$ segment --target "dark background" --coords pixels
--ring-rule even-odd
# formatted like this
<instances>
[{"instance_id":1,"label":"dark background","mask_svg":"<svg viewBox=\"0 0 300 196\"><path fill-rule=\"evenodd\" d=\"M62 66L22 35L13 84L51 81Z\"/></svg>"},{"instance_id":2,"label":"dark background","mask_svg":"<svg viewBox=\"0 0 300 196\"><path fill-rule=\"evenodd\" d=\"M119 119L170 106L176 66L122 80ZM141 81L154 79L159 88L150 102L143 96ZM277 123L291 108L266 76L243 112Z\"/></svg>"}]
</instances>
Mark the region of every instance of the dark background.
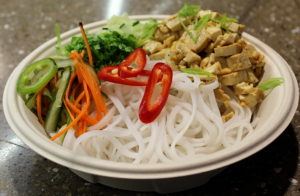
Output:
<instances>
[{"instance_id":1,"label":"dark background","mask_svg":"<svg viewBox=\"0 0 300 196\"><path fill-rule=\"evenodd\" d=\"M91 184L78 177L68 169L49 161L38 155L21 142L10 129L3 114L2 95L6 81L12 71L24 57L37 47L54 36L54 24L58 22L63 32L76 27L79 21L87 23L109 18L113 14L120 14L126 11L129 15L152 14L173 14L186 2L193 4L199 4L205 9L212 9L239 19L239 21L247 26L246 31L269 45L285 58L292 68L298 80L300 79L300 0L249 0L245 1L233 0L222 1L212 0L191 1L159 0L106 0L98 1L94 0L80 1L63 0L43 1L33 0L29 1L19 0L0 0L0 90L1 94L0 113L0 196L13 195L140 195L157 195L153 193L141 193L118 190L98 184ZM207 184L191 190L175 194L173 195L219 195L271 195L300 196L299 145L299 133L300 127L299 108L293 120L284 133L265 149L246 159L230 166L220 174L210 180Z\"/></svg>"}]
</instances>

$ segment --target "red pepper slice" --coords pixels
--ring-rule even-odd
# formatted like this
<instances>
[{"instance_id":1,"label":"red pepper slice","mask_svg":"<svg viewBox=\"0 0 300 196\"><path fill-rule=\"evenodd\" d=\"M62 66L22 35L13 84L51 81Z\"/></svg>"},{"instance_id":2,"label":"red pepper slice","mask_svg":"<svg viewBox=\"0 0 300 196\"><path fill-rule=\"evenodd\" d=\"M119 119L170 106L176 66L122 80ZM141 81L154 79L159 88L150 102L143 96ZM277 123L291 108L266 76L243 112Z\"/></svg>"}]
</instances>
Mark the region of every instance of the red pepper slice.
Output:
<instances>
[{"instance_id":1,"label":"red pepper slice","mask_svg":"<svg viewBox=\"0 0 300 196\"><path fill-rule=\"evenodd\" d=\"M144 68L146 64L146 52L141 48L137 48L127 57L119 64L119 76L123 77L124 78L130 77L134 77L138 75ZM136 67L129 67L134 64L136 65Z\"/></svg>"},{"instance_id":2,"label":"red pepper slice","mask_svg":"<svg viewBox=\"0 0 300 196\"><path fill-rule=\"evenodd\" d=\"M119 67L117 66L106 66L99 70L98 74L97 75L100 80L103 80L115 83L127 85L136 86L146 86L148 81L141 81L130 79L124 78L119 76L118 71L119 71ZM146 72L145 74L147 74Z\"/></svg>"},{"instance_id":3,"label":"red pepper slice","mask_svg":"<svg viewBox=\"0 0 300 196\"><path fill-rule=\"evenodd\" d=\"M145 76L149 76L151 73L151 71L147 70L143 70L137 75Z\"/></svg>"},{"instance_id":4,"label":"red pepper slice","mask_svg":"<svg viewBox=\"0 0 300 196\"><path fill-rule=\"evenodd\" d=\"M140 120L144 123L149 123L156 119L157 117L160 113L166 103L169 93L170 88L171 86L173 74L172 70L167 64L161 63L157 63L152 70L146 87L145 92L140 105L139 110L139 116ZM154 90L158 83L160 84L162 88L161 91L160 95L153 100L156 100L152 103L153 98L152 97L154 93Z\"/></svg>"}]
</instances>

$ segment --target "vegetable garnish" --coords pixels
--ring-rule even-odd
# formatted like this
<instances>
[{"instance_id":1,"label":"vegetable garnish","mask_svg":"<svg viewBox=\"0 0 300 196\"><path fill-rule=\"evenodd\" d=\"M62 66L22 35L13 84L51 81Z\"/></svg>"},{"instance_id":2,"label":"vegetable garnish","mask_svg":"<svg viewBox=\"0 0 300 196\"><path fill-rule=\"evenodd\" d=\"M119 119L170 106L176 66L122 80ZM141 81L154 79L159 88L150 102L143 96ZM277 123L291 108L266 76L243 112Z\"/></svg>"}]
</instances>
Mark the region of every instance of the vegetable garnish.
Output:
<instances>
[{"instance_id":1,"label":"vegetable garnish","mask_svg":"<svg viewBox=\"0 0 300 196\"><path fill-rule=\"evenodd\" d=\"M147 81L140 81L135 79L131 79L122 77L118 74L119 70L119 67L117 66L106 66L99 70L98 74L98 78L101 80L108 81L114 83L122 84L126 85L137 86L143 86L147 85ZM143 75L142 73L141 75Z\"/></svg>"},{"instance_id":2,"label":"vegetable garnish","mask_svg":"<svg viewBox=\"0 0 300 196\"><path fill-rule=\"evenodd\" d=\"M100 34L92 35L87 34L87 38L93 55L94 68L96 71L103 67L107 65L117 65L135 49L137 48L137 43L133 36L122 35L115 31L107 31ZM73 51L77 51L79 52L86 50L86 46L82 37L72 37L71 43L65 46L65 47L69 54ZM85 60L87 60L88 56L85 56Z\"/></svg>"},{"instance_id":3,"label":"vegetable garnish","mask_svg":"<svg viewBox=\"0 0 300 196\"><path fill-rule=\"evenodd\" d=\"M195 30L196 28L198 32L201 32L203 28L207 25L208 21L212 18L212 14L207 14L205 15L200 19L198 23L195 24Z\"/></svg>"},{"instance_id":4,"label":"vegetable garnish","mask_svg":"<svg viewBox=\"0 0 300 196\"><path fill-rule=\"evenodd\" d=\"M201 7L202 6L197 5L193 5L185 4L179 11L178 13L177 13L179 17L186 18L195 16L200 11Z\"/></svg>"},{"instance_id":5,"label":"vegetable garnish","mask_svg":"<svg viewBox=\"0 0 300 196\"><path fill-rule=\"evenodd\" d=\"M207 71L203 70L199 68L184 68L180 69L182 72L195 75L200 75L213 76L213 74Z\"/></svg>"},{"instance_id":6,"label":"vegetable garnish","mask_svg":"<svg viewBox=\"0 0 300 196\"><path fill-rule=\"evenodd\" d=\"M68 131L71 127L75 126L88 111L88 109L90 105L90 96L88 91L86 82L84 81L83 80L83 85L86 98L86 103L84 105L81 109L81 111L75 119L73 120L72 121L68 126L59 132L54 136L50 138L52 141L55 140L62 135ZM81 132L80 132L81 134L83 133ZM79 136L79 135L80 134L76 135Z\"/></svg>"},{"instance_id":7,"label":"vegetable garnish","mask_svg":"<svg viewBox=\"0 0 300 196\"><path fill-rule=\"evenodd\" d=\"M82 22L80 22L79 25L82 36L85 44L88 55L89 61L90 66L94 67L93 66L93 61L92 54L89 43L87 39L86 33L85 33Z\"/></svg>"},{"instance_id":8,"label":"vegetable garnish","mask_svg":"<svg viewBox=\"0 0 300 196\"><path fill-rule=\"evenodd\" d=\"M69 84L66 90L64 101L64 103L67 109L72 110L70 113L71 115L70 114L71 118L73 116L76 114L79 114L80 112L80 108L73 103L72 100L76 99L75 96L75 90L73 95L73 92L70 97L70 90L73 85L74 81L78 76L76 72L76 71L72 73ZM88 123L93 124L97 123L97 120L87 115L86 116L86 121L87 119ZM75 87L77 91L79 89ZM73 113L71 112L74 112L74 115L73 114ZM77 79L79 80L78 77Z\"/></svg>"},{"instance_id":9,"label":"vegetable garnish","mask_svg":"<svg viewBox=\"0 0 300 196\"><path fill-rule=\"evenodd\" d=\"M138 48L135 50L127 57L120 63L118 67L119 67L118 72L119 76L124 77L136 77L144 68L146 64L146 53L142 48Z\"/></svg>"},{"instance_id":10,"label":"vegetable garnish","mask_svg":"<svg viewBox=\"0 0 300 196\"><path fill-rule=\"evenodd\" d=\"M107 27L106 25L107 30L114 31L118 32L119 34L126 37L129 36L133 37L137 44L137 47L139 47L146 43L149 40L151 40L158 24L156 20L152 19L146 22L142 22L133 20L129 18L127 14L124 14L120 16L113 16L109 21L108 19Z\"/></svg>"},{"instance_id":11,"label":"vegetable garnish","mask_svg":"<svg viewBox=\"0 0 300 196\"><path fill-rule=\"evenodd\" d=\"M195 28L198 22L197 17L197 13L200 11L201 7L197 5L193 5L185 4L179 11L177 14L178 16L179 22L184 29L188 34L192 40L196 43L197 41L197 36L195 37L188 29L182 20L184 19L188 21L189 24L192 24L191 18L194 17L194 28Z\"/></svg>"},{"instance_id":12,"label":"vegetable garnish","mask_svg":"<svg viewBox=\"0 0 300 196\"><path fill-rule=\"evenodd\" d=\"M283 78L279 77L275 78L269 78L264 81L260 84L258 86L259 89L263 91L266 91L274 88L282 84L283 82Z\"/></svg>"},{"instance_id":13,"label":"vegetable garnish","mask_svg":"<svg viewBox=\"0 0 300 196\"><path fill-rule=\"evenodd\" d=\"M228 24L232 22L238 22L238 20L237 19L228 17L226 13L212 20L215 22L219 23L224 30L227 30L228 28Z\"/></svg>"},{"instance_id":14,"label":"vegetable garnish","mask_svg":"<svg viewBox=\"0 0 300 196\"><path fill-rule=\"evenodd\" d=\"M51 138L52 141L59 137L67 131L72 127L74 127L77 136L79 136L87 131L87 126L96 124L107 112L107 107L106 109L105 103L102 97L101 91L96 80L97 80L91 72L91 69L89 69L87 64L83 61L84 51L80 55L76 50L69 55L73 59L73 63L76 69L72 74L64 97L64 101L67 110L72 120L70 124L64 129ZM93 103L97 113L95 118L91 117L89 113L89 109ZM70 91L74 84L75 90L73 90L70 97ZM75 86L75 79L77 83Z\"/></svg>"},{"instance_id":15,"label":"vegetable garnish","mask_svg":"<svg viewBox=\"0 0 300 196\"><path fill-rule=\"evenodd\" d=\"M27 67L25 69L21 74L18 81L17 86L17 90L20 94L24 95L27 94L36 93L42 89L52 78L57 72L58 69L55 63L52 59L48 58L37 61L31 64Z\"/></svg>"},{"instance_id":16,"label":"vegetable garnish","mask_svg":"<svg viewBox=\"0 0 300 196\"><path fill-rule=\"evenodd\" d=\"M173 74L172 70L167 64L161 63L157 63L152 70L141 102L139 109L139 116L140 120L144 123L149 123L156 119L157 117L160 113L166 103L169 94L170 86L171 88ZM156 97L153 103L153 101L154 91L157 86L158 83L161 87L161 92L157 98Z\"/></svg>"},{"instance_id":17,"label":"vegetable garnish","mask_svg":"<svg viewBox=\"0 0 300 196\"><path fill-rule=\"evenodd\" d=\"M196 43L198 39L199 35L204 27L206 26L209 20L211 20L212 16L212 14L207 14L202 17L199 20L198 17L198 13L201 9L201 7L197 5L191 5L185 4L180 10L177 14L178 16L179 22L184 29L188 34L192 40ZM192 18L193 20L193 27L196 32L196 34L193 34L187 27L182 20L183 19L187 20L189 24L192 24Z\"/></svg>"},{"instance_id":18,"label":"vegetable garnish","mask_svg":"<svg viewBox=\"0 0 300 196\"><path fill-rule=\"evenodd\" d=\"M51 105L46 117L44 128L47 133L55 132L56 130L57 124L62 107L64 94L68 84L71 73L71 72L70 68L66 68L63 72L61 78L58 80L60 80L57 92L56 93L54 101Z\"/></svg>"},{"instance_id":19,"label":"vegetable garnish","mask_svg":"<svg viewBox=\"0 0 300 196\"><path fill-rule=\"evenodd\" d=\"M97 75L100 80L103 80L115 83L127 85L138 86L145 86L147 83L147 81L143 81L139 80L138 79L133 77L142 76L149 76L151 72L147 70L143 70L146 64L146 53L142 48L138 48L135 50L118 65L116 66L107 66L100 69Z\"/></svg>"},{"instance_id":20,"label":"vegetable garnish","mask_svg":"<svg viewBox=\"0 0 300 196\"><path fill-rule=\"evenodd\" d=\"M93 99L94 99L97 112L97 118L99 121L102 117L102 115L107 113L107 109L105 105L103 98L102 100L101 90L96 81L97 80L91 72L90 69L87 68L88 64L87 66L83 61L82 56L77 53L78 52L74 52L69 56L74 59L74 63L77 70L78 77L82 79L80 80L85 80L88 86L91 91Z\"/></svg>"},{"instance_id":21,"label":"vegetable garnish","mask_svg":"<svg viewBox=\"0 0 300 196\"><path fill-rule=\"evenodd\" d=\"M55 24L55 30L57 39L56 44L56 55L63 56L67 55L66 54L66 51L64 47L63 47L61 43L60 28L58 24Z\"/></svg>"},{"instance_id":22,"label":"vegetable garnish","mask_svg":"<svg viewBox=\"0 0 300 196\"><path fill-rule=\"evenodd\" d=\"M36 106L37 114L39 121L42 125L44 125L44 121L42 115L42 95L45 90L45 87L43 88L37 93L36 100Z\"/></svg>"}]
</instances>

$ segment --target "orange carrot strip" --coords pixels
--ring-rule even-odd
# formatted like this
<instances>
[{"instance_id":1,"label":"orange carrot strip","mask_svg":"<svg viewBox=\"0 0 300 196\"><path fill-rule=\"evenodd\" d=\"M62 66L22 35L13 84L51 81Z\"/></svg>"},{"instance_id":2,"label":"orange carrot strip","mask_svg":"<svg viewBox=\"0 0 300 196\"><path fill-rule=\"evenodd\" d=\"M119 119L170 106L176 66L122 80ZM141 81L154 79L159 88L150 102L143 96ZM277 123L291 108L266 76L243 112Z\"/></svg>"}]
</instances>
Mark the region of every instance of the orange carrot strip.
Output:
<instances>
[{"instance_id":1,"label":"orange carrot strip","mask_svg":"<svg viewBox=\"0 0 300 196\"><path fill-rule=\"evenodd\" d=\"M92 75L86 66L88 66L83 62L82 58L79 60L82 66L78 65L78 63L76 67L78 70L82 75L84 79L87 83L91 91L93 98L95 102L97 113L97 118L99 121L102 117L102 111L105 115L108 111L107 108L106 108L104 100L103 100L100 88L97 83L94 79ZM78 58L78 55L77 56Z\"/></svg>"},{"instance_id":2,"label":"orange carrot strip","mask_svg":"<svg viewBox=\"0 0 300 196\"><path fill-rule=\"evenodd\" d=\"M44 121L42 117L42 95L45 89L46 88L42 88L38 93L36 97L36 106L38 118L41 124L44 125Z\"/></svg>"},{"instance_id":3,"label":"orange carrot strip","mask_svg":"<svg viewBox=\"0 0 300 196\"><path fill-rule=\"evenodd\" d=\"M65 101L66 100L63 100L65 107L73 122L74 119L74 115L73 115Z\"/></svg>"},{"instance_id":4,"label":"orange carrot strip","mask_svg":"<svg viewBox=\"0 0 300 196\"><path fill-rule=\"evenodd\" d=\"M87 130L87 124L85 120L83 120L82 123L82 127L81 131L82 131L79 136L82 134L84 134Z\"/></svg>"},{"instance_id":5,"label":"orange carrot strip","mask_svg":"<svg viewBox=\"0 0 300 196\"><path fill-rule=\"evenodd\" d=\"M81 93L76 99L74 103L75 106L77 107L80 101L81 101L85 94L84 95L84 91L82 92Z\"/></svg>"},{"instance_id":6,"label":"orange carrot strip","mask_svg":"<svg viewBox=\"0 0 300 196\"><path fill-rule=\"evenodd\" d=\"M80 85L81 84L76 84L74 88L74 84L73 83L72 90L70 97L72 101L73 100L74 102L76 94L76 93Z\"/></svg>"},{"instance_id":7,"label":"orange carrot strip","mask_svg":"<svg viewBox=\"0 0 300 196\"><path fill-rule=\"evenodd\" d=\"M82 36L85 43L89 59L89 63L92 67L93 65L93 61L92 54L88 40L83 27L82 23L80 22L79 24Z\"/></svg>"},{"instance_id":8,"label":"orange carrot strip","mask_svg":"<svg viewBox=\"0 0 300 196\"><path fill-rule=\"evenodd\" d=\"M86 95L86 99L87 101L83 108L82 109L79 115L65 128L54 136L50 138L52 141L56 139L61 136L61 135L65 133L78 122L79 122L79 119L80 121L82 117L86 114L90 104L90 97L87 87L86 83L84 81L83 86L84 84L84 90Z\"/></svg>"},{"instance_id":9,"label":"orange carrot strip","mask_svg":"<svg viewBox=\"0 0 300 196\"><path fill-rule=\"evenodd\" d=\"M78 108L72 103L68 100L66 98L66 105L68 105L71 110L77 114L80 114L81 110ZM83 116L85 117L89 124L93 125L97 123L99 121L87 115Z\"/></svg>"}]
</instances>

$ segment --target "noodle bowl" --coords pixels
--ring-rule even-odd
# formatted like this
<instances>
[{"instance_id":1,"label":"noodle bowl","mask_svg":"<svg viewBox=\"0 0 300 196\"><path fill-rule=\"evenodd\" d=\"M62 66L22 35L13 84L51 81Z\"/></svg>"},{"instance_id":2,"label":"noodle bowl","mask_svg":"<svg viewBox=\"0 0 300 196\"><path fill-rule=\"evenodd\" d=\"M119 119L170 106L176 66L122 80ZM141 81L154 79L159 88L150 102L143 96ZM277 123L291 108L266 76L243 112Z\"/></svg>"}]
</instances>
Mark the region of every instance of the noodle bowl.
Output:
<instances>
[{"instance_id":1,"label":"noodle bowl","mask_svg":"<svg viewBox=\"0 0 300 196\"><path fill-rule=\"evenodd\" d=\"M94 137L95 140L111 142L103 137L111 138L121 137L126 139L131 136L129 130L123 127L118 130L102 130L90 131L81 137L82 142L74 139L71 131L65 136L64 148L49 140L37 119L26 107L23 101L15 91L18 77L24 68L30 63L54 53L56 38L43 44L24 59L17 67L8 79L3 96L3 107L5 116L11 128L23 142L40 155L52 161L69 168L79 176L91 182L104 184L116 188L139 191L154 191L163 193L180 191L201 185L205 183L223 168L247 157L257 152L275 140L285 129L292 119L297 108L299 97L298 83L292 71L280 55L265 44L249 34L244 33L243 37L263 53L266 57L266 77L283 77L285 82L271 92L261 104L253 118L252 126L254 131L248 133L240 124L239 118L244 115L249 117L242 119L247 119L251 116L250 112L239 106L236 102L232 100L231 105L239 115L235 116L229 121L224 124L223 137L221 147L213 153L208 154L203 152L196 154L194 160L174 161L158 164L129 164L125 162L108 161L98 158L89 157L80 155L88 152L83 151L79 154L72 151L75 142L79 143L77 151L83 150L82 146L86 144L83 139L91 134L97 133L100 137ZM151 144L154 146L148 146L148 141L158 139L162 143L161 135L166 136L164 131L154 123L156 127L155 136L146 138L149 133L150 129L142 126L138 131L145 134L144 152L148 152L159 145L158 140ZM105 119L112 125L116 126L122 119L117 108L110 102L110 113L101 122ZM61 35L63 44L69 43L71 37L80 33L77 28ZM106 25L106 20L87 25L86 30L92 33L97 31L101 26ZM153 18L161 20L167 16L151 16L147 15L132 17L141 21ZM123 145L122 149L136 152L142 150L130 148L129 142L126 149ZM188 138L193 132L189 128L182 138ZM179 97L169 96L167 104ZM198 134L194 140L199 144L202 140ZM208 95L201 94L203 100L207 102ZM199 85L199 92L207 86ZM109 143L104 143L100 145L114 147ZM129 96L128 88L123 95ZM114 116L117 121L112 121L110 116ZM126 161L135 161L131 158L126 158ZM205 132L205 138L209 138L209 134ZM231 130L229 125L237 127ZM174 111L174 115L182 111ZM196 113L197 120L201 116ZM98 126L103 127L106 122ZM184 103L178 107L183 108ZM92 156L97 155L90 152ZM105 154L103 158L108 159ZM175 145L175 150L179 147ZM238 142L240 137L242 141ZM177 154L182 152L178 150Z\"/></svg>"},{"instance_id":2,"label":"noodle bowl","mask_svg":"<svg viewBox=\"0 0 300 196\"><path fill-rule=\"evenodd\" d=\"M233 98L230 103L234 109L235 113L234 117L228 121L224 123L219 110L215 96L214 91L219 85L217 80L209 84L201 84L199 76L178 72L174 72L172 87L172 92L169 96L166 106L159 116L154 122L147 124L143 124L138 117L138 111L145 87L137 87L127 86L106 82L102 83L102 89L109 98L107 104L110 110L106 117L97 124L93 126L89 127L89 131L77 138L74 135L74 131L69 131L62 145L77 153L102 159L120 162L139 163L146 164L174 162L203 156L232 146L238 143L253 132L253 128L250 121L252 113L249 108L240 106ZM102 131L98 129L105 127Z\"/></svg>"}]
</instances>

